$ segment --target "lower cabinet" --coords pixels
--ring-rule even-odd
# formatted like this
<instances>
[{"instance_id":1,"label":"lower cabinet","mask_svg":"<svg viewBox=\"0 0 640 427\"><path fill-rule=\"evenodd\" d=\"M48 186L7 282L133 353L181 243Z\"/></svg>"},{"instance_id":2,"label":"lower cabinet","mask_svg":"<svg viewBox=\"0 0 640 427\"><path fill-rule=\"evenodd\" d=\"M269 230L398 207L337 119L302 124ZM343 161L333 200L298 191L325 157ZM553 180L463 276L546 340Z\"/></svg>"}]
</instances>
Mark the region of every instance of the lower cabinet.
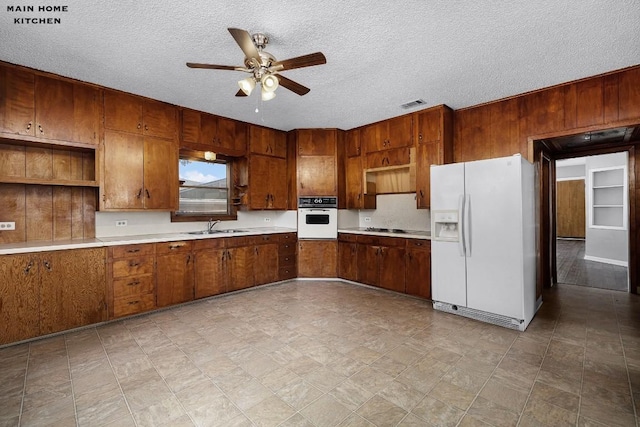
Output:
<instances>
[{"instance_id":1,"label":"lower cabinet","mask_svg":"<svg viewBox=\"0 0 640 427\"><path fill-rule=\"evenodd\" d=\"M338 238L338 277L346 280L357 281L359 280L358 274L357 253L358 252L357 237L355 234L340 234Z\"/></svg>"},{"instance_id":2,"label":"lower cabinet","mask_svg":"<svg viewBox=\"0 0 640 427\"><path fill-rule=\"evenodd\" d=\"M292 279L297 277L297 259L296 255L297 237L296 233L284 233L278 235L278 281Z\"/></svg>"},{"instance_id":3,"label":"lower cabinet","mask_svg":"<svg viewBox=\"0 0 640 427\"><path fill-rule=\"evenodd\" d=\"M109 317L114 318L145 312L156 308L155 257L155 244L137 244L108 247L108 264L107 275L109 284L108 288L110 296Z\"/></svg>"},{"instance_id":4,"label":"lower cabinet","mask_svg":"<svg viewBox=\"0 0 640 427\"><path fill-rule=\"evenodd\" d=\"M337 240L298 240L298 277L307 278L333 278L337 277L337 253L338 247Z\"/></svg>"},{"instance_id":5,"label":"lower cabinet","mask_svg":"<svg viewBox=\"0 0 640 427\"><path fill-rule=\"evenodd\" d=\"M278 254L279 250L278 243L278 239L277 235L269 234L255 238L255 259L253 267L254 275L254 284L255 286L278 281L279 272L278 269Z\"/></svg>"},{"instance_id":6,"label":"lower cabinet","mask_svg":"<svg viewBox=\"0 0 640 427\"><path fill-rule=\"evenodd\" d=\"M405 250L406 239L372 236L359 235L357 239L358 244L357 259L358 266L357 273L360 282L371 285L399 292L405 292L404 265Z\"/></svg>"},{"instance_id":7,"label":"lower cabinet","mask_svg":"<svg viewBox=\"0 0 640 427\"><path fill-rule=\"evenodd\" d=\"M107 318L105 275L105 250L101 248L92 248L36 253L20 255L0 256L0 320L3 326L0 330L0 344L4 344L48 334L103 321Z\"/></svg>"},{"instance_id":8,"label":"lower cabinet","mask_svg":"<svg viewBox=\"0 0 640 427\"><path fill-rule=\"evenodd\" d=\"M207 239L197 240L193 242L195 269L195 281L194 285L195 289L195 298L202 298L216 295L227 292L227 287L228 283L226 266L227 254L225 246L225 239L221 238Z\"/></svg>"},{"instance_id":9,"label":"lower cabinet","mask_svg":"<svg viewBox=\"0 0 640 427\"><path fill-rule=\"evenodd\" d=\"M194 299L194 264L191 241L173 241L175 242L156 243L156 303L159 308L190 301Z\"/></svg>"},{"instance_id":10,"label":"lower cabinet","mask_svg":"<svg viewBox=\"0 0 640 427\"><path fill-rule=\"evenodd\" d=\"M253 237L235 237L227 239L226 264L228 281L227 290L234 291L248 288L254 286L254 273L255 251L253 243Z\"/></svg>"},{"instance_id":11,"label":"lower cabinet","mask_svg":"<svg viewBox=\"0 0 640 427\"><path fill-rule=\"evenodd\" d=\"M407 244L406 267L405 271L406 293L415 296L431 299L431 255L430 251L431 245L430 241L426 240L409 240Z\"/></svg>"}]
</instances>

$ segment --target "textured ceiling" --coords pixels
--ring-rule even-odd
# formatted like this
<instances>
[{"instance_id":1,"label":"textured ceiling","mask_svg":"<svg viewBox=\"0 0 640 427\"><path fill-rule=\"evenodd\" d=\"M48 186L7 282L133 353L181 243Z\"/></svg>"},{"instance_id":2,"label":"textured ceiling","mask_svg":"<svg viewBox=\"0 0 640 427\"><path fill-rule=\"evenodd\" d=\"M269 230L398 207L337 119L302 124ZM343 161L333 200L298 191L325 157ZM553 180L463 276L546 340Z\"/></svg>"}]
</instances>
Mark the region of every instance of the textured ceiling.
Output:
<instances>
[{"instance_id":1,"label":"textured ceiling","mask_svg":"<svg viewBox=\"0 0 640 427\"><path fill-rule=\"evenodd\" d=\"M346 129L407 113L399 105L421 98L426 107L443 103L457 109L633 65L640 64L640 0L554 0L478 1L428 0L398 1L290 0L265 3L232 0L184 0L180 2L158 2L154 0L114 0L108 1L66 0L59 2L4 2L0 14L0 60L6 61L249 122L283 130L313 127L334 127ZM247 75L240 72L186 68L186 61L242 66L244 56L226 29L230 26L267 34L271 38L266 50L281 60L321 50L328 60L326 65L282 72L286 76L312 89L310 93L301 97L280 87L274 100L262 103L256 93L247 98L236 98L237 81ZM60 18L60 24L16 24L15 18ZM37 12L41 3L66 5L68 12ZM35 12L16 12L16 6L34 5Z\"/></svg>"}]
</instances>

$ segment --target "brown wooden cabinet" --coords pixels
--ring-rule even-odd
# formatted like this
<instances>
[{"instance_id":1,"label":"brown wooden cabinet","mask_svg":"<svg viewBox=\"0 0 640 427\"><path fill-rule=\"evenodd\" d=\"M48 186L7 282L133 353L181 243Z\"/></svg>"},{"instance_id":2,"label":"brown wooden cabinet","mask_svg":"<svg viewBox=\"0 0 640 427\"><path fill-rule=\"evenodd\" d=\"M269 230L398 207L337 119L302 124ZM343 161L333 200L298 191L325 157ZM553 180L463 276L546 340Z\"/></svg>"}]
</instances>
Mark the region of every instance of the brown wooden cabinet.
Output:
<instances>
[{"instance_id":1,"label":"brown wooden cabinet","mask_svg":"<svg viewBox=\"0 0 640 427\"><path fill-rule=\"evenodd\" d=\"M297 152L298 156L336 156L337 129L298 129L296 132Z\"/></svg>"},{"instance_id":2,"label":"brown wooden cabinet","mask_svg":"<svg viewBox=\"0 0 640 427\"><path fill-rule=\"evenodd\" d=\"M173 140L177 140L178 131L178 111L175 106L158 101L129 94L110 90L104 90L104 125L106 129Z\"/></svg>"},{"instance_id":3,"label":"brown wooden cabinet","mask_svg":"<svg viewBox=\"0 0 640 427\"><path fill-rule=\"evenodd\" d=\"M402 148L372 152L366 155L366 163L365 168L370 169L394 166L408 165L411 161L411 151L409 147L404 147Z\"/></svg>"},{"instance_id":4,"label":"brown wooden cabinet","mask_svg":"<svg viewBox=\"0 0 640 427\"><path fill-rule=\"evenodd\" d=\"M250 125L249 128L249 149L250 153L272 156L282 158L286 158L287 149L286 148L286 133L265 127Z\"/></svg>"},{"instance_id":5,"label":"brown wooden cabinet","mask_svg":"<svg viewBox=\"0 0 640 427\"><path fill-rule=\"evenodd\" d=\"M286 233L278 235L278 271L279 269L278 280L287 280L297 277L297 259L296 255L297 239L296 233Z\"/></svg>"},{"instance_id":6,"label":"brown wooden cabinet","mask_svg":"<svg viewBox=\"0 0 640 427\"><path fill-rule=\"evenodd\" d=\"M194 300L194 256L192 252L192 241L174 241L176 242L156 243L156 303L158 307L164 307L189 301Z\"/></svg>"},{"instance_id":7,"label":"brown wooden cabinet","mask_svg":"<svg viewBox=\"0 0 640 427\"><path fill-rule=\"evenodd\" d=\"M337 147L338 131L334 129L304 129L295 131L297 179L297 196L338 196L338 152Z\"/></svg>"},{"instance_id":8,"label":"brown wooden cabinet","mask_svg":"<svg viewBox=\"0 0 640 427\"><path fill-rule=\"evenodd\" d=\"M405 240L397 238L360 235L357 237L358 247L357 255L358 273L358 280L363 283L399 292L405 292L404 268L405 248Z\"/></svg>"},{"instance_id":9,"label":"brown wooden cabinet","mask_svg":"<svg viewBox=\"0 0 640 427\"><path fill-rule=\"evenodd\" d=\"M107 252L108 256L108 267L107 272L109 296L109 318L115 318L145 312L156 308L155 257L155 244L135 244L109 247Z\"/></svg>"},{"instance_id":10,"label":"brown wooden cabinet","mask_svg":"<svg viewBox=\"0 0 640 427\"><path fill-rule=\"evenodd\" d=\"M278 259L279 251L279 245L278 236L271 234L261 236L254 238L255 245L254 249L255 253L255 261L253 266L254 276L254 284L255 286L278 281L279 273Z\"/></svg>"},{"instance_id":11,"label":"brown wooden cabinet","mask_svg":"<svg viewBox=\"0 0 640 427\"><path fill-rule=\"evenodd\" d=\"M254 286L254 275L255 249L252 237L234 237L227 240L227 245L226 262L228 283L227 287L228 291L236 291Z\"/></svg>"},{"instance_id":12,"label":"brown wooden cabinet","mask_svg":"<svg viewBox=\"0 0 640 427\"><path fill-rule=\"evenodd\" d=\"M175 210L178 206L178 148L176 143L172 140L132 135L121 132L105 131L105 137L103 155L103 169L101 191L101 209L108 210L150 209L163 210Z\"/></svg>"},{"instance_id":13,"label":"brown wooden cabinet","mask_svg":"<svg viewBox=\"0 0 640 427\"><path fill-rule=\"evenodd\" d=\"M430 251L431 245L429 240L407 239L406 265L405 272L406 292L407 294L424 298L431 299L431 255Z\"/></svg>"},{"instance_id":14,"label":"brown wooden cabinet","mask_svg":"<svg viewBox=\"0 0 640 427\"><path fill-rule=\"evenodd\" d=\"M361 130L361 140L367 154L373 152L413 146L412 119L412 115L404 115L365 126Z\"/></svg>"},{"instance_id":15,"label":"brown wooden cabinet","mask_svg":"<svg viewBox=\"0 0 640 427\"><path fill-rule=\"evenodd\" d=\"M288 198L286 160L281 158L253 154L249 156L248 165L248 206L250 209L271 210L286 210Z\"/></svg>"},{"instance_id":16,"label":"brown wooden cabinet","mask_svg":"<svg viewBox=\"0 0 640 427\"><path fill-rule=\"evenodd\" d=\"M347 157L355 157L361 155L361 132L360 128L356 128L345 132L345 139L346 153Z\"/></svg>"},{"instance_id":17,"label":"brown wooden cabinet","mask_svg":"<svg viewBox=\"0 0 640 427\"><path fill-rule=\"evenodd\" d=\"M99 111L99 89L89 85L73 82L68 80L49 77L9 66L0 66L0 99L0 132L15 135L29 136L65 144L77 143L94 145L98 143L98 137L100 120Z\"/></svg>"},{"instance_id":18,"label":"brown wooden cabinet","mask_svg":"<svg viewBox=\"0 0 640 427\"><path fill-rule=\"evenodd\" d=\"M0 333L0 343L4 344L20 340L48 334L103 321L107 318L105 275L105 251L101 248L92 248L5 256L0 257L0 272L3 278L0 287L0 296L2 303L0 307L0 318L3 322L3 327Z\"/></svg>"},{"instance_id":19,"label":"brown wooden cabinet","mask_svg":"<svg viewBox=\"0 0 640 427\"><path fill-rule=\"evenodd\" d=\"M195 298L203 298L227 292L227 280L226 259L227 255L225 245L227 239L221 238L206 239L198 240L193 242L195 269L194 288L195 286Z\"/></svg>"},{"instance_id":20,"label":"brown wooden cabinet","mask_svg":"<svg viewBox=\"0 0 640 427\"><path fill-rule=\"evenodd\" d=\"M336 240L298 240L298 276L306 278L333 278L337 277L337 254L338 246Z\"/></svg>"},{"instance_id":21,"label":"brown wooden cabinet","mask_svg":"<svg viewBox=\"0 0 640 427\"><path fill-rule=\"evenodd\" d=\"M415 113L414 117L416 148L416 201L418 209L430 208L430 166L453 162L453 147L452 110L443 105Z\"/></svg>"},{"instance_id":22,"label":"brown wooden cabinet","mask_svg":"<svg viewBox=\"0 0 640 427\"><path fill-rule=\"evenodd\" d=\"M353 234L348 234L340 233L338 236L338 277L347 280L358 281L358 268L357 257L358 251L357 236Z\"/></svg>"},{"instance_id":23,"label":"brown wooden cabinet","mask_svg":"<svg viewBox=\"0 0 640 427\"><path fill-rule=\"evenodd\" d=\"M245 155L247 150L248 126L246 123L193 110L185 109L182 112L182 131L180 140L180 144L182 148L205 151L212 151L221 154L232 156L241 156Z\"/></svg>"}]
</instances>

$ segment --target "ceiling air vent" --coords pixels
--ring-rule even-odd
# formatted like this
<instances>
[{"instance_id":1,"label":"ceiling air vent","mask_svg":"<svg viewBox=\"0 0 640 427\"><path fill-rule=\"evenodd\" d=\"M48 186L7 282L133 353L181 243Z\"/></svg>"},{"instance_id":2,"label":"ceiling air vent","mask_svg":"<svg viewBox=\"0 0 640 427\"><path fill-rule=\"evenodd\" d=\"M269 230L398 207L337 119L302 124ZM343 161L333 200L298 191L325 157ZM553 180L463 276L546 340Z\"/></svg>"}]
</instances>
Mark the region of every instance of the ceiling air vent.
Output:
<instances>
[{"instance_id":1,"label":"ceiling air vent","mask_svg":"<svg viewBox=\"0 0 640 427\"><path fill-rule=\"evenodd\" d=\"M406 109L414 108L415 107L426 104L426 102L422 99L418 99L401 105L401 108Z\"/></svg>"}]
</instances>

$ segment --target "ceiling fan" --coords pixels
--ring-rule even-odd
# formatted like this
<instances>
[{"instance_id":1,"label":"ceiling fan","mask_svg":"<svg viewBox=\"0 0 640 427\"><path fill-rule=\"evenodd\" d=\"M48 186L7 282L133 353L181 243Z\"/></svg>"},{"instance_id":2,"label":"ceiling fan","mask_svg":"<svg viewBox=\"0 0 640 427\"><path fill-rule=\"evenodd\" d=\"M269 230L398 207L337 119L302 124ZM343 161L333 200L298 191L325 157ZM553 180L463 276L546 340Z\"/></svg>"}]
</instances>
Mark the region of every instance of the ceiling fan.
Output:
<instances>
[{"instance_id":1,"label":"ceiling fan","mask_svg":"<svg viewBox=\"0 0 640 427\"><path fill-rule=\"evenodd\" d=\"M243 79L238 82L240 89L235 96L249 96L257 84L260 83L262 100L266 101L274 98L276 89L280 85L301 96L307 94L310 89L298 83L279 74L282 71L324 64L326 63L326 58L321 52L317 52L297 57L279 61L272 55L264 50L269 40L265 34L259 33L251 35L247 31L236 28L227 28L245 55L244 66L231 66L188 62L186 65L191 68L214 69L240 71L250 73L250 77Z\"/></svg>"}]
</instances>

